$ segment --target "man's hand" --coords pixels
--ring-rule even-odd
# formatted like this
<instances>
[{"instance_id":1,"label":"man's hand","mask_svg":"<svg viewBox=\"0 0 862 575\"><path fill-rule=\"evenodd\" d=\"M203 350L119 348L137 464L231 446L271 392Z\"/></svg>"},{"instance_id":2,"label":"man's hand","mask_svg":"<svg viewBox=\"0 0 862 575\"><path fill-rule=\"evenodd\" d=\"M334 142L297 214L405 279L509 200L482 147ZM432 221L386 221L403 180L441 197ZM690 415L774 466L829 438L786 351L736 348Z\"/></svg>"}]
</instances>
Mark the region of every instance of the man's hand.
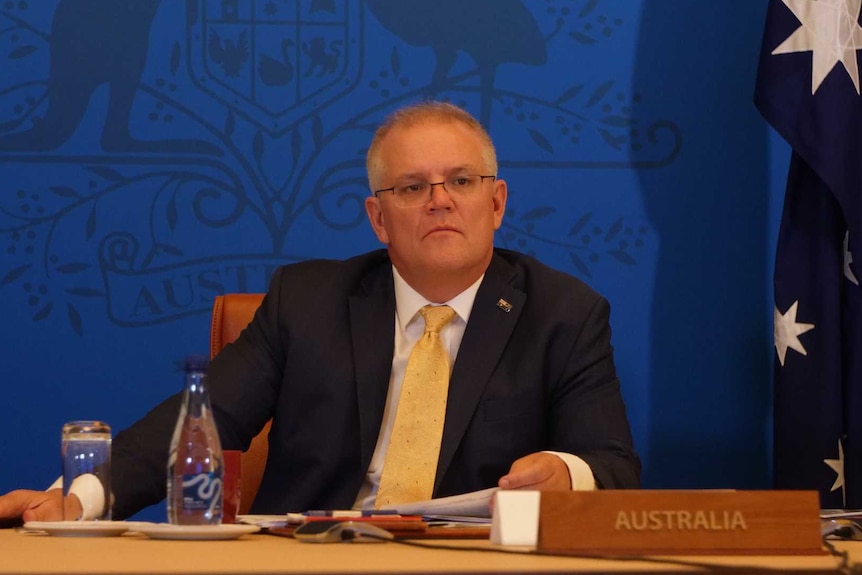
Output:
<instances>
[{"instance_id":1,"label":"man's hand","mask_svg":"<svg viewBox=\"0 0 862 575\"><path fill-rule=\"evenodd\" d=\"M568 468L561 458L549 453L538 452L530 454L515 461L512 465L508 473L499 480L498 485L501 489L541 490L571 490L571 480Z\"/></svg>"},{"instance_id":2,"label":"man's hand","mask_svg":"<svg viewBox=\"0 0 862 575\"><path fill-rule=\"evenodd\" d=\"M48 491L16 490L0 496L0 519L12 519L20 517L25 521L63 521L65 517L77 519L83 514L81 504L76 496L72 495L64 499L61 489L53 489Z\"/></svg>"}]
</instances>

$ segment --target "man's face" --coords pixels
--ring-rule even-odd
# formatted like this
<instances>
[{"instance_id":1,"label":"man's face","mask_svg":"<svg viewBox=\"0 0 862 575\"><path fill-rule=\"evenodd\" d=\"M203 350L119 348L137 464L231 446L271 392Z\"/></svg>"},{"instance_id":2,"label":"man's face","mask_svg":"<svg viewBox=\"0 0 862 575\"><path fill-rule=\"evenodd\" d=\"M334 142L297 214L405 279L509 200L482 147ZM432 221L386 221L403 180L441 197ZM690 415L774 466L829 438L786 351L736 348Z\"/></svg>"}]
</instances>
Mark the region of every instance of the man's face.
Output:
<instances>
[{"instance_id":1,"label":"man's face","mask_svg":"<svg viewBox=\"0 0 862 575\"><path fill-rule=\"evenodd\" d=\"M494 232L502 222L507 195L506 182L485 179L479 192L467 197L451 195L440 185L434 187L428 202L417 207L406 208L395 205L393 193L385 192L366 200L366 208L372 227L379 240L387 246L393 263L404 278L416 288L430 277L462 277L472 283L486 270L492 256ZM379 146L379 161L383 167L379 183L380 189L415 181L440 182L453 175L464 174L489 175L489 169L483 158L482 138L460 122L429 121L415 126L393 128Z\"/></svg>"}]
</instances>

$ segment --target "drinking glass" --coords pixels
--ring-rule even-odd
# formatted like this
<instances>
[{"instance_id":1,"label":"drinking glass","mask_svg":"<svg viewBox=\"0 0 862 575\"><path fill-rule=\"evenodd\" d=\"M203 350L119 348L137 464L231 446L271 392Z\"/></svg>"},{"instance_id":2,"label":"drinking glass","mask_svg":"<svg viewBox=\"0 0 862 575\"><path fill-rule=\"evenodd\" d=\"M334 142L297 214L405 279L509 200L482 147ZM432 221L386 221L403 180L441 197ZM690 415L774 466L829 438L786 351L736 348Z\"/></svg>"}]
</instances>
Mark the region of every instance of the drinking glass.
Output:
<instances>
[{"instance_id":1,"label":"drinking glass","mask_svg":"<svg viewBox=\"0 0 862 575\"><path fill-rule=\"evenodd\" d=\"M70 506L66 505L64 520L110 520L112 503L111 490L111 429L105 422L91 420L70 421L63 426L61 448L63 463L63 493L66 497L71 490L80 499L83 510L79 516L69 516L71 512Z\"/></svg>"}]
</instances>

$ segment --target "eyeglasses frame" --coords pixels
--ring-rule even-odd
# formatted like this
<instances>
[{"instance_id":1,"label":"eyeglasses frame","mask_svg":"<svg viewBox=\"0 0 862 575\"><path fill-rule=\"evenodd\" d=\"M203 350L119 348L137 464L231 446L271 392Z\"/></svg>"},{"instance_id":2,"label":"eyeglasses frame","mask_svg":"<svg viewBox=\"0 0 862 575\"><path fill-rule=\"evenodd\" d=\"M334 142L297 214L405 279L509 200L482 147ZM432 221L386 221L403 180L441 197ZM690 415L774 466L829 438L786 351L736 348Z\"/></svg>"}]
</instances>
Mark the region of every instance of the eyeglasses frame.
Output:
<instances>
[{"instance_id":1,"label":"eyeglasses frame","mask_svg":"<svg viewBox=\"0 0 862 575\"><path fill-rule=\"evenodd\" d=\"M401 207L416 207L427 204L427 202L432 198L434 187L440 185L447 193L451 192L445 187L446 180L434 183L430 182L418 182L421 183L427 183L429 186L429 194L427 199L422 203L415 206L398 206ZM395 198L395 190L397 186L390 187L373 191L373 195L377 198L379 193L386 192L393 192L393 198ZM497 175L467 174L463 174L463 176L470 176L474 175L480 177L480 184L489 178L496 180ZM451 176L455 178L459 176Z\"/></svg>"}]
</instances>

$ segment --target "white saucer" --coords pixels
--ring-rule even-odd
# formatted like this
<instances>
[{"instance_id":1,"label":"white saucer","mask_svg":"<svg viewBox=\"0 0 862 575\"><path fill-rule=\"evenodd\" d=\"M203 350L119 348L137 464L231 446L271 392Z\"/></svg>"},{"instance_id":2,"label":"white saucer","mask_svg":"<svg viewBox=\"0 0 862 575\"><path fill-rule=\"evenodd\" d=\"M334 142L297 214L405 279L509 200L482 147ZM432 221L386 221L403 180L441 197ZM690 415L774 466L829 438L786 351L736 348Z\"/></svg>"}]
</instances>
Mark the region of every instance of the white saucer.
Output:
<instances>
[{"instance_id":1,"label":"white saucer","mask_svg":"<svg viewBox=\"0 0 862 575\"><path fill-rule=\"evenodd\" d=\"M104 537L121 535L137 524L121 521L31 521L24 523L25 530L42 531L55 536L78 537Z\"/></svg>"},{"instance_id":2,"label":"white saucer","mask_svg":"<svg viewBox=\"0 0 862 575\"><path fill-rule=\"evenodd\" d=\"M256 525L234 524L210 525L177 525L161 523L140 523L129 529L143 534L153 539L192 540L219 540L234 539L246 534L255 533L261 529Z\"/></svg>"}]
</instances>

